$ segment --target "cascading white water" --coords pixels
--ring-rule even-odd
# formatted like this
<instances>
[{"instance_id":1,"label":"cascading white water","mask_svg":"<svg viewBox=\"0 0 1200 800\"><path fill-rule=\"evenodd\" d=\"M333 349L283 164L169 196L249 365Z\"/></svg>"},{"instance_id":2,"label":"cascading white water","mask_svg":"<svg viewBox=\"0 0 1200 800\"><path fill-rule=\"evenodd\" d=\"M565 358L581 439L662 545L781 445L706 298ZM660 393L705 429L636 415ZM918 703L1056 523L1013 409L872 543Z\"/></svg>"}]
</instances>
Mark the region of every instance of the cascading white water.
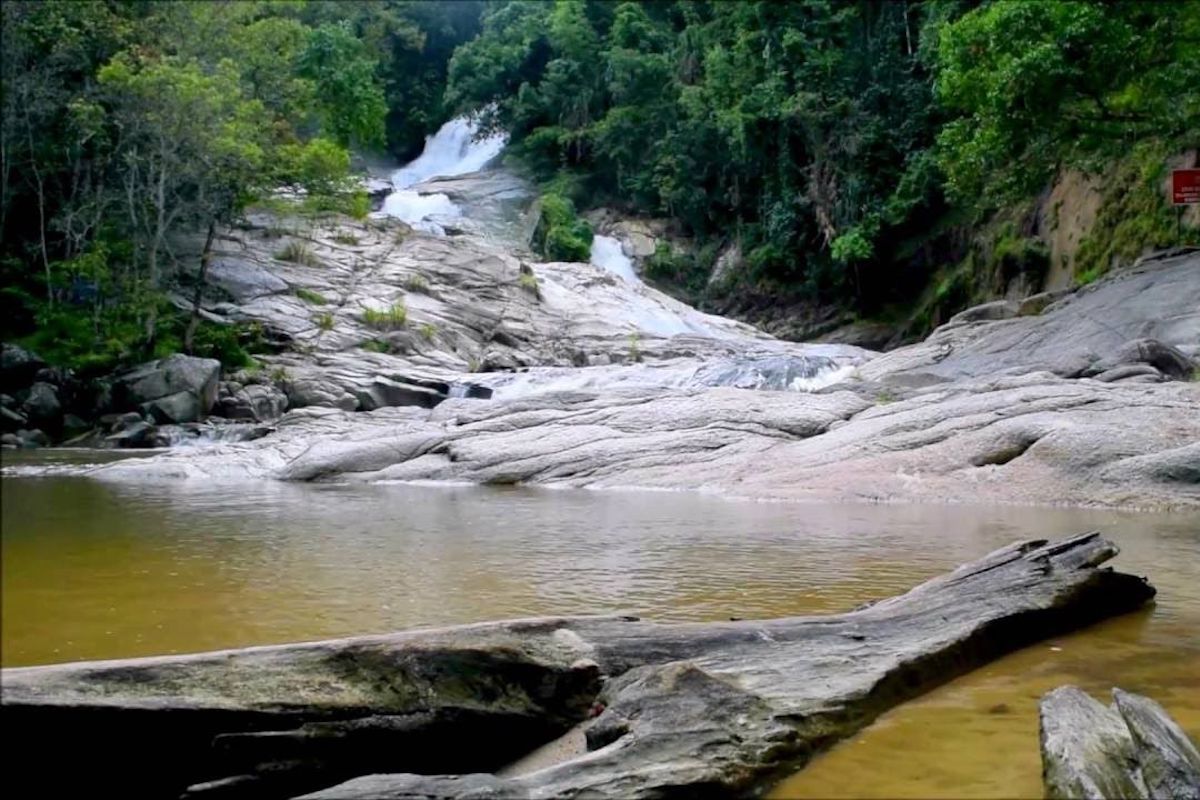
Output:
<instances>
[{"instance_id":1,"label":"cascading white water","mask_svg":"<svg viewBox=\"0 0 1200 800\"><path fill-rule=\"evenodd\" d=\"M634 269L631 260L624 252L621 242L615 238L596 235L593 240L590 255L590 262L595 265L631 283L641 283Z\"/></svg>"},{"instance_id":2,"label":"cascading white water","mask_svg":"<svg viewBox=\"0 0 1200 800\"><path fill-rule=\"evenodd\" d=\"M477 124L466 117L459 117L444 124L434 135L427 137L424 150L418 158L393 173L392 180L395 190L384 199L382 214L400 219L418 229L440 234L445 233L441 223L461 217L461 209L444 193L421 194L412 187L431 178L456 176L478 171L501 152L507 141L506 134L495 134L476 141Z\"/></svg>"}]
</instances>

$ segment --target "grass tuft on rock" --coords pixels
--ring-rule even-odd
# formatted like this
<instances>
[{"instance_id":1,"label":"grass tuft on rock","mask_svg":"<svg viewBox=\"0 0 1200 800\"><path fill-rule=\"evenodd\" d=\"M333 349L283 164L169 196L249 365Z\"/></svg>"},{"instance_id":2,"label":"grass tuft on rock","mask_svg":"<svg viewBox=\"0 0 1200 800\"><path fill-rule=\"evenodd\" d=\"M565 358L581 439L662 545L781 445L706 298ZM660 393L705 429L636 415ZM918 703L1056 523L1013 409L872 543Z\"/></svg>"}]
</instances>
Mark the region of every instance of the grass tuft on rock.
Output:
<instances>
[{"instance_id":1,"label":"grass tuft on rock","mask_svg":"<svg viewBox=\"0 0 1200 800\"><path fill-rule=\"evenodd\" d=\"M540 296L540 289L538 281L535 275L531 272L522 272L518 277L517 286L535 296Z\"/></svg>"},{"instance_id":2,"label":"grass tuft on rock","mask_svg":"<svg viewBox=\"0 0 1200 800\"><path fill-rule=\"evenodd\" d=\"M365 309L362 316L363 323L369 327L381 330L393 330L404 327L407 322L407 308L403 301L398 301L386 310Z\"/></svg>"},{"instance_id":3,"label":"grass tuft on rock","mask_svg":"<svg viewBox=\"0 0 1200 800\"><path fill-rule=\"evenodd\" d=\"M305 302L315 305L324 305L329 302L324 296L317 292L303 287L298 287L294 292L295 296Z\"/></svg>"},{"instance_id":4,"label":"grass tuft on rock","mask_svg":"<svg viewBox=\"0 0 1200 800\"><path fill-rule=\"evenodd\" d=\"M405 279L405 287L409 292L429 294L430 290L430 286L428 280L422 275L418 273L414 273Z\"/></svg>"},{"instance_id":5,"label":"grass tuft on rock","mask_svg":"<svg viewBox=\"0 0 1200 800\"><path fill-rule=\"evenodd\" d=\"M308 266L320 266L320 261L308 246L300 242L290 241L280 250L275 253L275 258L278 260Z\"/></svg>"}]
</instances>

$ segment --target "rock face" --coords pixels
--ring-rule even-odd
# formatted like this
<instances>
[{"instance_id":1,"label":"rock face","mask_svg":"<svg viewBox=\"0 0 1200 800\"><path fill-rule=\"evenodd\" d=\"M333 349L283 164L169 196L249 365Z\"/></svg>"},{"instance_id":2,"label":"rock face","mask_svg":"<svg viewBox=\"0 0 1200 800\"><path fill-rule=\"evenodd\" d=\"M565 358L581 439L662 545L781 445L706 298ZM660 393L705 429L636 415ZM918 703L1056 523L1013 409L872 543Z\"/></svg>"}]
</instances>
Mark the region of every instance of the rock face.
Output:
<instances>
[{"instance_id":1,"label":"rock face","mask_svg":"<svg viewBox=\"0 0 1200 800\"><path fill-rule=\"evenodd\" d=\"M283 414L288 405L288 397L279 389L271 385L254 384L223 393L218 404L220 414L228 419L241 420L251 420L261 422L275 420ZM228 385L222 384L223 389Z\"/></svg>"},{"instance_id":2,"label":"rock face","mask_svg":"<svg viewBox=\"0 0 1200 800\"><path fill-rule=\"evenodd\" d=\"M6 392L26 387L33 381L37 372L46 366L44 361L36 355L16 345L4 342L0 347L0 389Z\"/></svg>"},{"instance_id":3,"label":"rock face","mask_svg":"<svg viewBox=\"0 0 1200 800\"><path fill-rule=\"evenodd\" d=\"M1114 704L1108 708L1074 686L1063 686L1043 696L1039 708L1041 749L1046 796L1055 800L1102 800L1106 798L1169 798L1175 800L1197 800L1200 796L1200 752L1160 705L1146 697L1113 689Z\"/></svg>"},{"instance_id":4,"label":"rock face","mask_svg":"<svg viewBox=\"0 0 1200 800\"><path fill-rule=\"evenodd\" d=\"M93 473L101 478L174 477L352 480L409 479L706 490L742 497L827 500L1071 503L1148 508L1196 508L1200 501L1200 384L1195 379L1200 343L1200 252L1154 257L1075 292L1063 291L966 310L923 342L882 354L847 345L785 343L740 323L699 312L648 287L589 264L539 263L501 233L505 205L519 204L522 190L510 175L482 173L423 184L479 211L483 223L440 237L384 220L311 224L251 215L248 225L218 240L221 273L239 276L205 298L205 312L227 321L256 322L284 351L256 357L264 364L256 376L232 376L241 386L270 385L286 397L286 411L273 433L255 441L110 465ZM278 398L240 396L224 394L219 409L242 419L264 420L278 408ZM283 241L304 246L305 264L277 259ZM156 420L186 415L187 409L147 409Z\"/></svg>"},{"instance_id":5,"label":"rock face","mask_svg":"<svg viewBox=\"0 0 1200 800\"><path fill-rule=\"evenodd\" d=\"M798 769L815 752L860 729L889 707L1010 650L1141 605L1155 592L1144 580L1100 567L1117 549L1094 533L1062 541L1017 542L894 598L840 615L722 623L659 624L630 618L592 617L526 620L217 653L3 670L6 723L22 733L9 746L10 775L37 779L49 792L143 796L219 797L236 790L255 797L373 798L402 797L645 797L746 794L764 790L782 771ZM587 752L529 774L499 777L497 768L595 716L586 731ZM72 769L60 769L64 752L71 753Z\"/></svg>"},{"instance_id":6,"label":"rock face","mask_svg":"<svg viewBox=\"0 0 1200 800\"><path fill-rule=\"evenodd\" d=\"M221 366L219 361L178 354L142 365L118 377L113 388L114 400L119 407L136 408L160 423L179 423L196 421L208 413L216 401Z\"/></svg>"}]
</instances>

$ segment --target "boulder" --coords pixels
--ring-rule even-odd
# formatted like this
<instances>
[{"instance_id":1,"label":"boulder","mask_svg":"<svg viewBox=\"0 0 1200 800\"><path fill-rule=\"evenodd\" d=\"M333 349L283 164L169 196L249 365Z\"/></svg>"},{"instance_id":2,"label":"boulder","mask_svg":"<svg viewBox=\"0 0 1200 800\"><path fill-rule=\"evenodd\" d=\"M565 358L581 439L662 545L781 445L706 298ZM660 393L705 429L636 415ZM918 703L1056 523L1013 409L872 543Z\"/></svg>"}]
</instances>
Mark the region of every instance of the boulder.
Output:
<instances>
[{"instance_id":1,"label":"boulder","mask_svg":"<svg viewBox=\"0 0 1200 800\"><path fill-rule=\"evenodd\" d=\"M1120 365L1135 364L1148 364L1164 375L1177 380L1190 380L1197 366L1188 356L1173 346L1153 338L1140 338L1125 342L1110 356L1094 365L1093 369L1097 371L1106 371Z\"/></svg>"},{"instance_id":2,"label":"boulder","mask_svg":"<svg viewBox=\"0 0 1200 800\"><path fill-rule=\"evenodd\" d=\"M200 401L195 393L185 390L144 403L140 407L143 415L152 419L158 424L176 424L196 421L204 416L206 410L201 408Z\"/></svg>"},{"instance_id":3,"label":"boulder","mask_svg":"<svg viewBox=\"0 0 1200 800\"><path fill-rule=\"evenodd\" d=\"M1055 800L1102 800L1106 798L1200 800L1200 753L1162 707L1148 698L1113 688L1114 705L1105 706L1074 686L1064 686L1047 693L1039 703L1039 723L1045 797Z\"/></svg>"},{"instance_id":4,"label":"boulder","mask_svg":"<svg viewBox=\"0 0 1200 800\"><path fill-rule=\"evenodd\" d=\"M26 416L20 412L12 409L6 406L0 406L0 429L7 433L11 433L28 426L28 420Z\"/></svg>"},{"instance_id":5,"label":"boulder","mask_svg":"<svg viewBox=\"0 0 1200 800\"><path fill-rule=\"evenodd\" d=\"M285 281L266 269L246 259L230 256L222 256L211 259L207 276L209 283L222 289L239 302L276 294L281 294L289 291L289 286Z\"/></svg>"},{"instance_id":6,"label":"boulder","mask_svg":"<svg viewBox=\"0 0 1200 800\"><path fill-rule=\"evenodd\" d=\"M24 429L16 431L15 435L19 441L19 446L26 449L33 449L50 446L51 442L50 438L42 431L38 429L25 430Z\"/></svg>"},{"instance_id":7,"label":"boulder","mask_svg":"<svg viewBox=\"0 0 1200 800\"><path fill-rule=\"evenodd\" d=\"M87 421L81 417L75 414L66 414L63 418L62 427L64 436L69 437L76 437L91 430L93 426Z\"/></svg>"},{"instance_id":8,"label":"boulder","mask_svg":"<svg viewBox=\"0 0 1200 800\"><path fill-rule=\"evenodd\" d=\"M146 448L158 446L157 429L152 425L139 418L137 422L124 427L116 433L106 437L105 441L112 446L123 448Z\"/></svg>"},{"instance_id":9,"label":"boulder","mask_svg":"<svg viewBox=\"0 0 1200 800\"><path fill-rule=\"evenodd\" d=\"M127 412L123 414L109 414L101 418L101 423L107 426L112 433L119 433L145 421L141 414L137 412Z\"/></svg>"},{"instance_id":10,"label":"boulder","mask_svg":"<svg viewBox=\"0 0 1200 800\"><path fill-rule=\"evenodd\" d=\"M368 411L391 406L416 406L426 408L432 408L447 398L447 394L434 389L397 381L383 377L376 377L370 385L355 391L360 409Z\"/></svg>"},{"instance_id":11,"label":"boulder","mask_svg":"<svg viewBox=\"0 0 1200 800\"><path fill-rule=\"evenodd\" d=\"M165 421L176 422L196 421L206 415L215 403L221 366L218 360L176 354L164 359L142 365L118 377L113 388L115 403L126 408L139 408Z\"/></svg>"},{"instance_id":12,"label":"boulder","mask_svg":"<svg viewBox=\"0 0 1200 800\"><path fill-rule=\"evenodd\" d=\"M304 378L287 382L284 387L289 408L302 408L312 406L336 408L351 412L358 408L358 400L334 382L317 379Z\"/></svg>"},{"instance_id":13,"label":"boulder","mask_svg":"<svg viewBox=\"0 0 1200 800\"><path fill-rule=\"evenodd\" d=\"M277 419L287 409L288 401L287 395L273 385L255 384L243 387L239 384L231 384L231 394L220 399L218 403L218 414L230 419L252 420L261 422Z\"/></svg>"},{"instance_id":14,"label":"boulder","mask_svg":"<svg viewBox=\"0 0 1200 800\"><path fill-rule=\"evenodd\" d=\"M1019 315L1020 307L1017 302L1006 300L998 300L968 308L956 314L948 320L947 325L975 322L1010 319Z\"/></svg>"},{"instance_id":15,"label":"boulder","mask_svg":"<svg viewBox=\"0 0 1200 800\"><path fill-rule=\"evenodd\" d=\"M1074 291L1072 288L1063 289L1043 292L1029 296L1020 301L1018 307L1018 316L1035 316L1040 314L1051 305Z\"/></svg>"},{"instance_id":16,"label":"boulder","mask_svg":"<svg viewBox=\"0 0 1200 800\"><path fill-rule=\"evenodd\" d=\"M62 415L62 406L55 386L49 383L39 381L33 384L25 401L22 405L22 410L31 423L35 425L57 430L61 425Z\"/></svg>"},{"instance_id":17,"label":"boulder","mask_svg":"<svg viewBox=\"0 0 1200 800\"><path fill-rule=\"evenodd\" d=\"M47 365L41 358L29 351L14 344L5 343L0 346L0 387L7 391L24 388L32 382L36 373Z\"/></svg>"}]
</instances>

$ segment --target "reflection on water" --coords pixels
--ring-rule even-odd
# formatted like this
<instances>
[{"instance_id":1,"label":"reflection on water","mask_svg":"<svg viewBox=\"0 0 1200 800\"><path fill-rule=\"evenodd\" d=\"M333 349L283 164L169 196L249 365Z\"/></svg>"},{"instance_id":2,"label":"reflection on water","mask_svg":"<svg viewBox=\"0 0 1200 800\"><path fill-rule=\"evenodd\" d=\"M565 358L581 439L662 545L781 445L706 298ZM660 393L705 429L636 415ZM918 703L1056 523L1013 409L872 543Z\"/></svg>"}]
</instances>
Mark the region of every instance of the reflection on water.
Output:
<instances>
[{"instance_id":1,"label":"reflection on water","mask_svg":"<svg viewBox=\"0 0 1200 800\"><path fill-rule=\"evenodd\" d=\"M173 483L108 485L70 477L3 479L3 663L7 666L200 650L540 614L627 611L668 619L752 618L838 610L893 593L1017 538L1054 537L1099 527L1122 546L1121 568L1149 575L1161 592L1156 608L1017 653L896 710L777 788L779 797L946 796L1040 796L1035 700L1043 691L1069 681L1101 693L1116 683L1161 700L1193 736L1200 734L1200 531L1195 516L1136 515L1081 510L890 506L826 506L733 502L689 494L386 486Z\"/></svg>"}]
</instances>

